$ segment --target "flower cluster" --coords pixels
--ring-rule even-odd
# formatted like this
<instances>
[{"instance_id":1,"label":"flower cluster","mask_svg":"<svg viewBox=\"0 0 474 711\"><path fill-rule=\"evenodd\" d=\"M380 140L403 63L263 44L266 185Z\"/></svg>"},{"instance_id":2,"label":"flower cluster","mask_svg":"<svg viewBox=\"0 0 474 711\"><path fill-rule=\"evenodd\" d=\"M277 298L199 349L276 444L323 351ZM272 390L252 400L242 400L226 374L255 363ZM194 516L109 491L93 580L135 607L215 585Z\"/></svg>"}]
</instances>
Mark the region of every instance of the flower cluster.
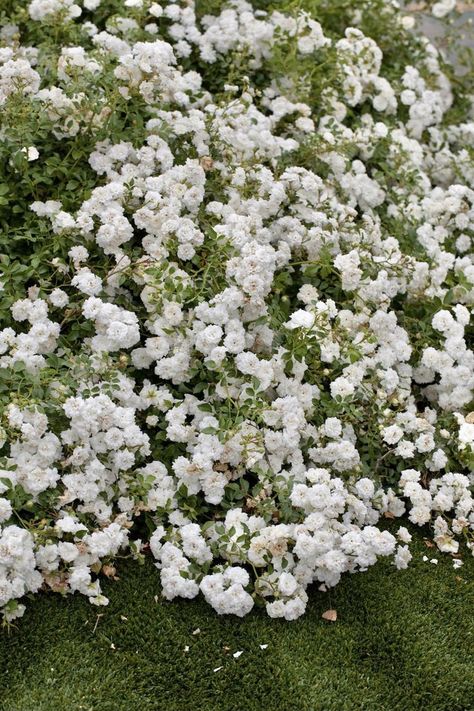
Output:
<instances>
[{"instance_id":1,"label":"flower cluster","mask_svg":"<svg viewBox=\"0 0 474 711\"><path fill-rule=\"evenodd\" d=\"M113 577L118 556L154 554L165 598L203 596L219 614L245 615L258 603L271 615L292 621L305 612L308 586L334 587L346 572L364 571L385 556L402 570L411 560L409 530L384 521L405 515L413 525L430 525L439 550L460 556L462 537L474 554L474 415L474 354L469 346L474 288L474 166L467 145L474 135L472 101L441 53L427 40L410 33L410 23L395 3L374 0L381 13L374 23L374 2L335 12L321 2L318 18L303 10L263 12L243 0L232 0L218 12L204 12L190 0L172 2L93 0L31 0L27 15L15 11L0 35L1 170L0 213L12 201L10 254L0 255L0 295L5 321L0 332L0 607L8 621L24 613L20 598L43 587L63 593L81 592L97 605L106 604L98 573ZM450 11L450 2L435 3L437 17Z\"/></svg>"}]
</instances>

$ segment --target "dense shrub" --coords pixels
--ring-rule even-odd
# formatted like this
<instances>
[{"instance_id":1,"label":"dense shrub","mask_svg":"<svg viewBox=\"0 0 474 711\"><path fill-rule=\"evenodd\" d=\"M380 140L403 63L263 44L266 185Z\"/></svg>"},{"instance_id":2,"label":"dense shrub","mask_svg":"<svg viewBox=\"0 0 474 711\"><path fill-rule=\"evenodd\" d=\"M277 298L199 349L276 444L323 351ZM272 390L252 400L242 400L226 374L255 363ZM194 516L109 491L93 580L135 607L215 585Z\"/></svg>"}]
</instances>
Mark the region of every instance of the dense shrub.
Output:
<instances>
[{"instance_id":1,"label":"dense shrub","mask_svg":"<svg viewBox=\"0 0 474 711\"><path fill-rule=\"evenodd\" d=\"M29 3L6 2L0 39L0 223L2 327L0 334L0 604L8 621L24 612L19 598L44 586L61 593L80 591L98 606L107 602L100 589L99 571L113 577L116 556L154 553L166 598L204 596L218 612L242 615L262 601L271 616L294 619L305 611L307 585L335 586L344 572L368 569L381 556L391 556L399 569L409 565L409 533L402 525L395 538L379 522L406 514L414 524L432 524L439 549L456 554L462 537L473 550L474 506L472 495L474 356L469 348L470 312L474 297L472 154L474 130L468 74L458 77L436 48L413 30L413 18L384 0L311 0L298 7L237 2L205 4L140 0L33 0ZM432 8L437 18L450 12L452 4L445 0Z\"/></svg>"}]
</instances>

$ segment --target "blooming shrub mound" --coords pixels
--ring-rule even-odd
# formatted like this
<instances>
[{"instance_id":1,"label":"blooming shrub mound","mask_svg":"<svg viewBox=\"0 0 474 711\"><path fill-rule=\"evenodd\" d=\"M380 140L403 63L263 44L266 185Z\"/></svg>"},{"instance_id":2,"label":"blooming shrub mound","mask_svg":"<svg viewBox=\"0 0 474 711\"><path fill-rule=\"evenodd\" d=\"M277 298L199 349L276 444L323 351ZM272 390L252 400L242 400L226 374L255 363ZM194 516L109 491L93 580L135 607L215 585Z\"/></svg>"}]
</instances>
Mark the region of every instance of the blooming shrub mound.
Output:
<instances>
[{"instance_id":1,"label":"blooming shrub mound","mask_svg":"<svg viewBox=\"0 0 474 711\"><path fill-rule=\"evenodd\" d=\"M23 613L22 595L46 587L62 593L80 591L96 605L106 604L97 574L115 575L113 560L127 554L140 558L148 547L156 559L165 598L203 596L217 612L243 615L262 602L270 616L295 619L305 611L307 585L335 586L344 572L364 571L383 555L404 569L411 558L407 528L387 531L380 520L405 515L416 525L432 523L439 550L457 553L461 537L474 552L474 502L472 498L474 355L468 347L470 310L474 299L472 105L466 78L456 77L434 46L411 31L412 18L384 0L307 2L313 12L257 8L241 0L215 4L139 0L7 0L0 37L0 189L2 329L0 333L0 604L8 621Z\"/></svg>"}]
</instances>

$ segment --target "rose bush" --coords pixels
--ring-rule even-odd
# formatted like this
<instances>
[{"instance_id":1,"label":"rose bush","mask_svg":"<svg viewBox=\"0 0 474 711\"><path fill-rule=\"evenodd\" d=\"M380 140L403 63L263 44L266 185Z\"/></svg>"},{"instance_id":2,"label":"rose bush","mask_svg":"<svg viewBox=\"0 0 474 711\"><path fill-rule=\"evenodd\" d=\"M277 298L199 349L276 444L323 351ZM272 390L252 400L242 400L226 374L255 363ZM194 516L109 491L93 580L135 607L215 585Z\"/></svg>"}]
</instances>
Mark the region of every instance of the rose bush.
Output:
<instances>
[{"instance_id":1,"label":"rose bush","mask_svg":"<svg viewBox=\"0 0 474 711\"><path fill-rule=\"evenodd\" d=\"M381 519L405 516L416 525L430 524L439 550L457 554L462 539L473 552L474 364L470 318L474 295L473 109L468 75L458 76L433 44L412 30L413 18L386 0L316 0L298 8L254 5L238 0L223 4L137 0L7 0L0 37L0 250L2 328L0 338L0 605L8 621L24 613L23 595L41 589L83 593L96 605L106 604L98 574L114 575L113 560L128 554L140 559L148 547L157 561L165 598L204 596L217 612L245 615L256 602L265 605L269 616L293 619L305 612L307 585L335 586L345 572L363 571L386 555L401 569L411 560L406 526L387 531Z\"/></svg>"}]
</instances>

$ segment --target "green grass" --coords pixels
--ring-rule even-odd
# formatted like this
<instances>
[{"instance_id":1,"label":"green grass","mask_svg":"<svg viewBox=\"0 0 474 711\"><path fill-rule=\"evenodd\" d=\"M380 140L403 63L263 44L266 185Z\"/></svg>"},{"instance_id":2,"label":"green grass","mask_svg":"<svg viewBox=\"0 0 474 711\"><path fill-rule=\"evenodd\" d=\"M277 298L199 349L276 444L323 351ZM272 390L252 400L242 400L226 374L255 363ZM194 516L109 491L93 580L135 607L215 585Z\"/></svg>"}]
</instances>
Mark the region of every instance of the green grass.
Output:
<instances>
[{"instance_id":1,"label":"green grass","mask_svg":"<svg viewBox=\"0 0 474 711\"><path fill-rule=\"evenodd\" d=\"M474 711L474 559L467 556L462 569L454 571L450 557L435 553L418 537L413 564L407 571L397 571L385 562L365 573L347 577L328 595L313 589L306 616L293 623L271 620L260 610L243 619L217 616L202 600L166 602L155 598L159 593L158 573L150 561L143 568L129 561L120 567L120 581L104 584L111 601L108 608L96 609L78 595L64 599L53 595L36 596L17 628L0 633L0 711ZM328 607L337 608L338 622L328 623L320 617ZM438 566L422 561L424 553L439 560ZM245 651L237 661L231 654L239 649ZM259 644L268 644L267 650L260 650Z\"/></svg>"}]
</instances>

